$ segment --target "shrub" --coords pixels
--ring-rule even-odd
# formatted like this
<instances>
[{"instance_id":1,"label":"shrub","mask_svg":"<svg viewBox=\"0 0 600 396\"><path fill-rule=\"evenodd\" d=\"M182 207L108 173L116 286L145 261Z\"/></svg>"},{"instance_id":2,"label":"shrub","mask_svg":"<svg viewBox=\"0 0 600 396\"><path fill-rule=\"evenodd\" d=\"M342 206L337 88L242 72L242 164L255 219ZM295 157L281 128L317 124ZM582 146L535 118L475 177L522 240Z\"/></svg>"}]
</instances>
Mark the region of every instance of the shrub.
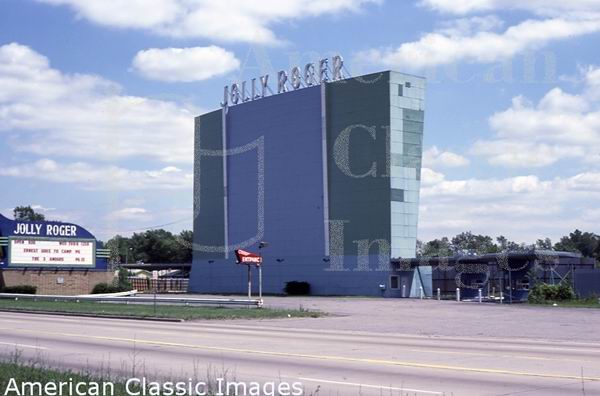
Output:
<instances>
[{"instance_id":1,"label":"shrub","mask_svg":"<svg viewBox=\"0 0 600 396\"><path fill-rule=\"evenodd\" d=\"M552 285L544 283L536 284L529 293L528 297L528 301L534 303L543 303L555 301L565 301L575 299L575 294L568 282L563 281L556 285Z\"/></svg>"},{"instance_id":2,"label":"shrub","mask_svg":"<svg viewBox=\"0 0 600 396\"><path fill-rule=\"evenodd\" d=\"M310 293L310 285L308 282L300 281L291 281L286 283L284 290L287 295L309 295Z\"/></svg>"},{"instance_id":3,"label":"shrub","mask_svg":"<svg viewBox=\"0 0 600 396\"><path fill-rule=\"evenodd\" d=\"M129 290L124 290L122 289L117 285L106 283L99 283L94 286L94 287L92 291L92 294L102 294L115 293L119 292L128 291Z\"/></svg>"},{"instance_id":4,"label":"shrub","mask_svg":"<svg viewBox=\"0 0 600 396\"><path fill-rule=\"evenodd\" d=\"M2 293L25 294L36 294L37 288L36 286L30 285L19 285L15 286L11 286L3 287L1 290Z\"/></svg>"},{"instance_id":5,"label":"shrub","mask_svg":"<svg viewBox=\"0 0 600 396\"><path fill-rule=\"evenodd\" d=\"M129 274L128 270L124 268L119 268L117 279L114 279L112 283L99 283L95 285L92 291L92 294L102 294L117 293L132 290L132 284L128 278Z\"/></svg>"},{"instance_id":6,"label":"shrub","mask_svg":"<svg viewBox=\"0 0 600 396\"><path fill-rule=\"evenodd\" d=\"M128 277L129 277L129 271L125 268L120 268L118 272L117 287L122 290L119 291L127 291L132 290L132 285Z\"/></svg>"}]
</instances>

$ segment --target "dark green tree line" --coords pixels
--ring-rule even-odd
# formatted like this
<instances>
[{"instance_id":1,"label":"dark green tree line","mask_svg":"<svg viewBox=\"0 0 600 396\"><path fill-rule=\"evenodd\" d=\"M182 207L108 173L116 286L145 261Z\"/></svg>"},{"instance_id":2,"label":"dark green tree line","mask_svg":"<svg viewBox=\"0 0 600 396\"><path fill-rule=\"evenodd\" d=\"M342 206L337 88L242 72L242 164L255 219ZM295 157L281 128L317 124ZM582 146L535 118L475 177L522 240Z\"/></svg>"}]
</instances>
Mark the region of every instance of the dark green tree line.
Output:
<instances>
[{"instance_id":1,"label":"dark green tree line","mask_svg":"<svg viewBox=\"0 0 600 396\"><path fill-rule=\"evenodd\" d=\"M45 217L44 214L36 212L32 207L28 205L29 206L18 206L14 208L13 213L14 219L20 221L45 221Z\"/></svg>"},{"instance_id":2,"label":"dark green tree line","mask_svg":"<svg viewBox=\"0 0 600 396\"><path fill-rule=\"evenodd\" d=\"M182 231L178 234L174 234L164 229L156 229L146 231L142 233L135 233L130 237L124 237L120 235L115 236L106 242L105 247L111 250L111 262L115 264L140 262L149 263L188 263L192 261L192 249L193 235L192 231L186 230Z\"/></svg>"},{"instance_id":3,"label":"dark green tree line","mask_svg":"<svg viewBox=\"0 0 600 396\"><path fill-rule=\"evenodd\" d=\"M451 238L444 237L424 243L418 240L417 249L418 256L451 256L457 254L477 254L496 253L506 251L522 251L534 249L540 249L560 251L578 252L587 257L592 257L600 262L600 236L594 233L575 230L574 232L560 238L559 242L553 244L550 238L538 239L535 244L531 244L517 243L509 240L504 236L499 236L494 239L486 235L474 234L469 231L461 233Z\"/></svg>"}]
</instances>

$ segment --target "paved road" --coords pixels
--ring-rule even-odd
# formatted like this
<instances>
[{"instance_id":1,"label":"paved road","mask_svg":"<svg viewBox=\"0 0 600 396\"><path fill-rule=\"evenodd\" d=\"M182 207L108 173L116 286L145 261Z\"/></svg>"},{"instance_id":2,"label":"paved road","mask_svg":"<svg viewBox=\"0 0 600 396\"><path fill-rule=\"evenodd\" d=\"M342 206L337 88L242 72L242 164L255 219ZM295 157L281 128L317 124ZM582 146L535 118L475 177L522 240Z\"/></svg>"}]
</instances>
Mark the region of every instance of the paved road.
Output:
<instances>
[{"instance_id":1,"label":"paved road","mask_svg":"<svg viewBox=\"0 0 600 396\"><path fill-rule=\"evenodd\" d=\"M513 337L544 340L600 342L600 309L568 308L545 306L530 306L526 304L503 304L445 301L410 299L390 299L354 297L278 297L268 296L265 300L265 306L297 309L300 307L332 313L338 316L319 321L307 320L302 322L302 327L314 329L337 329L398 334L415 334L431 336L439 336L498 337L502 338ZM278 326L297 327L296 323L286 321L279 322Z\"/></svg>"},{"instance_id":2,"label":"paved road","mask_svg":"<svg viewBox=\"0 0 600 396\"><path fill-rule=\"evenodd\" d=\"M429 336L328 329L308 329L303 326L310 319L312 324L329 323L337 318L276 320L245 322L238 321L167 323L6 313L0 313L0 354L6 355L17 349L22 352L22 359L41 359L50 364L72 368L107 368L126 376L144 375L154 380L163 377L204 380L208 372L217 377L226 374L229 379L249 381L271 381L302 382L308 394L333 395L600 395L600 343L587 343L509 338Z\"/></svg>"}]
</instances>

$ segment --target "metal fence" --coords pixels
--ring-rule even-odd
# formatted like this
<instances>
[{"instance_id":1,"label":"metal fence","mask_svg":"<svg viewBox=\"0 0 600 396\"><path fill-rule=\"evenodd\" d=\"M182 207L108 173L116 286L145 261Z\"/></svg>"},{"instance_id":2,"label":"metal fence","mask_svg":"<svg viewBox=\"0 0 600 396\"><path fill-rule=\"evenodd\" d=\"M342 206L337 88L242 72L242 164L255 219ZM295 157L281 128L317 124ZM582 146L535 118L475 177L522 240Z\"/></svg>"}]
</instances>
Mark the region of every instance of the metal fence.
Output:
<instances>
[{"instance_id":1,"label":"metal fence","mask_svg":"<svg viewBox=\"0 0 600 396\"><path fill-rule=\"evenodd\" d=\"M41 301L68 301L77 302L88 301L100 303L105 303L144 304L151 303L171 305L205 305L228 306L255 306L259 308L263 307L263 301L259 299L213 299L187 298L152 296L138 296L134 297L126 296L110 296L104 295L96 296L92 295L80 296L40 295L26 294L0 293L0 299L26 300Z\"/></svg>"},{"instance_id":2,"label":"metal fence","mask_svg":"<svg viewBox=\"0 0 600 396\"><path fill-rule=\"evenodd\" d=\"M187 292L189 284L189 279L185 278L164 278L154 279L139 277L129 277L132 287L140 292L146 292L169 293L169 292L182 293Z\"/></svg>"},{"instance_id":3,"label":"metal fence","mask_svg":"<svg viewBox=\"0 0 600 396\"><path fill-rule=\"evenodd\" d=\"M574 284L577 295L581 298L597 297L600 296L600 269L592 269L590 270L579 270L574 273Z\"/></svg>"}]
</instances>

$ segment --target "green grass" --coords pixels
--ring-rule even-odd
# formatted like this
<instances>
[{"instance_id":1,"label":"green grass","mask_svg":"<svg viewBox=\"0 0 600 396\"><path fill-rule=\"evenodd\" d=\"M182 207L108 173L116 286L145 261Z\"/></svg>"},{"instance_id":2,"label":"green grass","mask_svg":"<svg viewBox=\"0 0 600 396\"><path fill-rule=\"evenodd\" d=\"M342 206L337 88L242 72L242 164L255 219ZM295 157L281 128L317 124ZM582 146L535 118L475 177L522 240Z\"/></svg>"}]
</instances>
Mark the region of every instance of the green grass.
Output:
<instances>
[{"instance_id":1,"label":"green grass","mask_svg":"<svg viewBox=\"0 0 600 396\"><path fill-rule=\"evenodd\" d=\"M262 319L297 317L318 317L324 315L321 313L302 309L294 310L286 309L254 308L202 307L167 305L157 305L155 310L152 304L128 304L84 302L64 302L20 300L1 299L0 304L0 309L12 309L67 313L82 313L103 316L117 315L131 317L148 317L169 318L189 320L198 319Z\"/></svg>"},{"instance_id":2,"label":"green grass","mask_svg":"<svg viewBox=\"0 0 600 396\"><path fill-rule=\"evenodd\" d=\"M47 383L72 382L72 383L85 382L83 383L97 382L101 384L105 381L113 383L110 379L97 377L82 373L78 373L70 371L59 371L51 369L19 364L12 362L0 362L0 392L4 393L12 377L20 389L22 382L39 382L43 385ZM129 394L126 391L124 383L118 381L114 383L114 396L125 396ZM7 393L11 396L17 393L11 392ZM102 391L102 386L99 390Z\"/></svg>"},{"instance_id":3,"label":"green grass","mask_svg":"<svg viewBox=\"0 0 600 396\"><path fill-rule=\"evenodd\" d=\"M530 305L541 306L548 306L553 307L553 304L556 303L558 307L562 307L585 308L600 308L600 303L598 302L598 298L587 298L589 299L584 299L561 301L548 301L544 303L529 303Z\"/></svg>"}]
</instances>

